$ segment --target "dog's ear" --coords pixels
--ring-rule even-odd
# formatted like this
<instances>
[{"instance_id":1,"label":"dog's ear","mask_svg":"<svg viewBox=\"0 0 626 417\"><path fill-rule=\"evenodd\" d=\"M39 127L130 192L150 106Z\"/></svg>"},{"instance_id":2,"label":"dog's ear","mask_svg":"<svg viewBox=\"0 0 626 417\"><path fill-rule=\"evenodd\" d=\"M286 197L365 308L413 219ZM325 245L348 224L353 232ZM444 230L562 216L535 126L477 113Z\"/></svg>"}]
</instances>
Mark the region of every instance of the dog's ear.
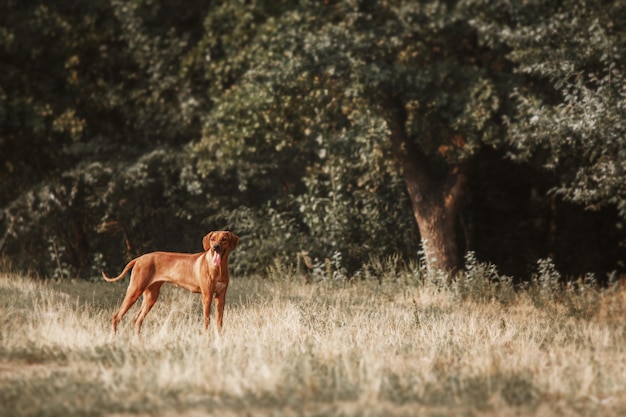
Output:
<instances>
[{"instance_id":1,"label":"dog's ear","mask_svg":"<svg viewBox=\"0 0 626 417\"><path fill-rule=\"evenodd\" d=\"M209 232L202 240L204 251L208 251L210 248L210 239L212 235L215 232L211 231L213 232Z\"/></svg>"},{"instance_id":2,"label":"dog's ear","mask_svg":"<svg viewBox=\"0 0 626 417\"><path fill-rule=\"evenodd\" d=\"M231 232L229 232L230 236L231 250L236 248L235 247L238 245L239 241L239 237L233 233Z\"/></svg>"}]
</instances>

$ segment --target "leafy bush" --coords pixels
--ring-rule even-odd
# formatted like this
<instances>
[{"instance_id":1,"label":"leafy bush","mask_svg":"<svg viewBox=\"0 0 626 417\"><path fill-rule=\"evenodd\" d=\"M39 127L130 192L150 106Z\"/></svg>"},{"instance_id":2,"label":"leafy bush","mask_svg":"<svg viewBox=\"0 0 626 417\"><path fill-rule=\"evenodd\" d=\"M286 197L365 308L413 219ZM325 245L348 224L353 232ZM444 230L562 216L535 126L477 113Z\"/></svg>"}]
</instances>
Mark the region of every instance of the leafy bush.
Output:
<instances>
[{"instance_id":1,"label":"leafy bush","mask_svg":"<svg viewBox=\"0 0 626 417\"><path fill-rule=\"evenodd\" d=\"M513 283L512 277L505 276L498 273L496 266L492 264L479 262L473 252L468 252L465 258L466 266L466 270L459 273L451 284L451 289L457 298L461 301L469 300L474 302L483 303L498 302L505 305L511 304L516 298L516 292Z\"/></svg>"},{"instance_id":2,"label":"leafy bush","mask_svg":"<svg viewBox=\"0 0 626 417\"><path fill-rule=\"evenodd\" d=\"M204 206L205 194L193 190L193 185L185 175L182 155L175 151L159 149L130 162L110 163L86 163L64 173L58 180L40 184L9 205L4 212L5 231L0 241L4 253L13 258L13 267L19 270L30 270L45 276L67 277L99 275L102 268L118 269L131 258L152 250L199 251L204 230L197 230L199 207ZM23 256L26 252L39 256Z\"/></svg>"}]
</instances>

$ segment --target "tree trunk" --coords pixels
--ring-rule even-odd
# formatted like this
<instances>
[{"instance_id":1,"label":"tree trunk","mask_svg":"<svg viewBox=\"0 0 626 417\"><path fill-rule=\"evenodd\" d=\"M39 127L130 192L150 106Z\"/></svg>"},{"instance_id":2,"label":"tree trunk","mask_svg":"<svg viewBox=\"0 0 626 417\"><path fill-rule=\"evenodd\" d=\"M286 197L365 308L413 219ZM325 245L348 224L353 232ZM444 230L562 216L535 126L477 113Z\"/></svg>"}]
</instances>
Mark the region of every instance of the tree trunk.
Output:
<instances>
[{"instance_id":1,"label":"tree trunk","mask_svg":"<svg viewBox=\"0 0 626 417\"><path fill-rule=\"evenodd\" d=\"M419 228L426 264L429 270L434 271L443 271L452 274L462 266L461 261L461 257L458 249L456 225L457 211L452 212L446 209L445 206L441 205L426 207L426 204L415 203L415 198L411 197L414 215ZM435 195L432 199L436 199Z\"/></svg>"},{"instance_id":2,"label":"tree trunk","mask_svg":"<svg viewBox=\"0 0 626 417\"><path fill-rule=\"evenodd\" d=\"M457 232L456 227L459 211L467 192L468 174L470 161L465 161L450 168L444 177L437 176L427 157L408 136L406 129L406 109L398 97L390 97L385 102L385 111L391 132L390 139L392 152L402 167L404 178L414 214L419 230L425 255L426 265L429 271L442 271L451 275L462 267L462 259L457 243Z\"/></svg>"}]
</instances>

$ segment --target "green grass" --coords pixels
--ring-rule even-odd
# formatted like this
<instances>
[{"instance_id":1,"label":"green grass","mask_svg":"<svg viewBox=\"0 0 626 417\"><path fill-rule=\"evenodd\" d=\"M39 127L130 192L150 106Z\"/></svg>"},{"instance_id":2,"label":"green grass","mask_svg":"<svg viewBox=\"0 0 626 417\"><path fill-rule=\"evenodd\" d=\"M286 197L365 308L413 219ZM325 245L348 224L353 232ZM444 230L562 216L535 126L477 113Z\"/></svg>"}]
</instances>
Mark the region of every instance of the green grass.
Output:
<instances>
[{"instance_id":1,"label":"green grass","mask_svg":"<svg viewBox=\"0 0 626 417\"><path fill-rule=\"evenodd\" d=\"M140 338L134 334L131 322L138 305L125 317L115 338L110 337L110 321L121 300L128 282L114 283L76 281L38 282L8 274L0 275L0 416L128 416L132 415L181 416L221 415L478 416L626 415L626 331L624 293L617 287L602 291L590 287L548 288L542 278L527 288L516 292L506 279L493 283L494 271L474 265L466 275L450 286L442 287L409 268L392 272L383 267L356 283L319 282L306 285L305 280L276 269L271 280L254 277L232 279L227 298L224 333L202 332L200 297L171 286L163 287L161 298L145 321Z\"/></svg>"}]
</instances>

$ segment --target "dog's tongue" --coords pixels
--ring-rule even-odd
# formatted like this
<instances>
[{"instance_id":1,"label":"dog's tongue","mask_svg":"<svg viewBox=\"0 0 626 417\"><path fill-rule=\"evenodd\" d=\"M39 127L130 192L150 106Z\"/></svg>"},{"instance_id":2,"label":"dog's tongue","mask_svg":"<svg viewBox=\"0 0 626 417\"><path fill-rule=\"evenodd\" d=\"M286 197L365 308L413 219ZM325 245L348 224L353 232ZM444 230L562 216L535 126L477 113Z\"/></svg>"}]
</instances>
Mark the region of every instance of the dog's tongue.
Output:
<instances>
[{"instance_id":1,"label":"dog's tongue","mask_svg":"<svg viewBox=\"0 0 626 417\"><path fill-rule=\"evenodd\" d=\"M214 252L212 260L214 265L218 266L219 265L221 264L221 254L217 253L219 252Z\"/></svg>"}]
</instances>

